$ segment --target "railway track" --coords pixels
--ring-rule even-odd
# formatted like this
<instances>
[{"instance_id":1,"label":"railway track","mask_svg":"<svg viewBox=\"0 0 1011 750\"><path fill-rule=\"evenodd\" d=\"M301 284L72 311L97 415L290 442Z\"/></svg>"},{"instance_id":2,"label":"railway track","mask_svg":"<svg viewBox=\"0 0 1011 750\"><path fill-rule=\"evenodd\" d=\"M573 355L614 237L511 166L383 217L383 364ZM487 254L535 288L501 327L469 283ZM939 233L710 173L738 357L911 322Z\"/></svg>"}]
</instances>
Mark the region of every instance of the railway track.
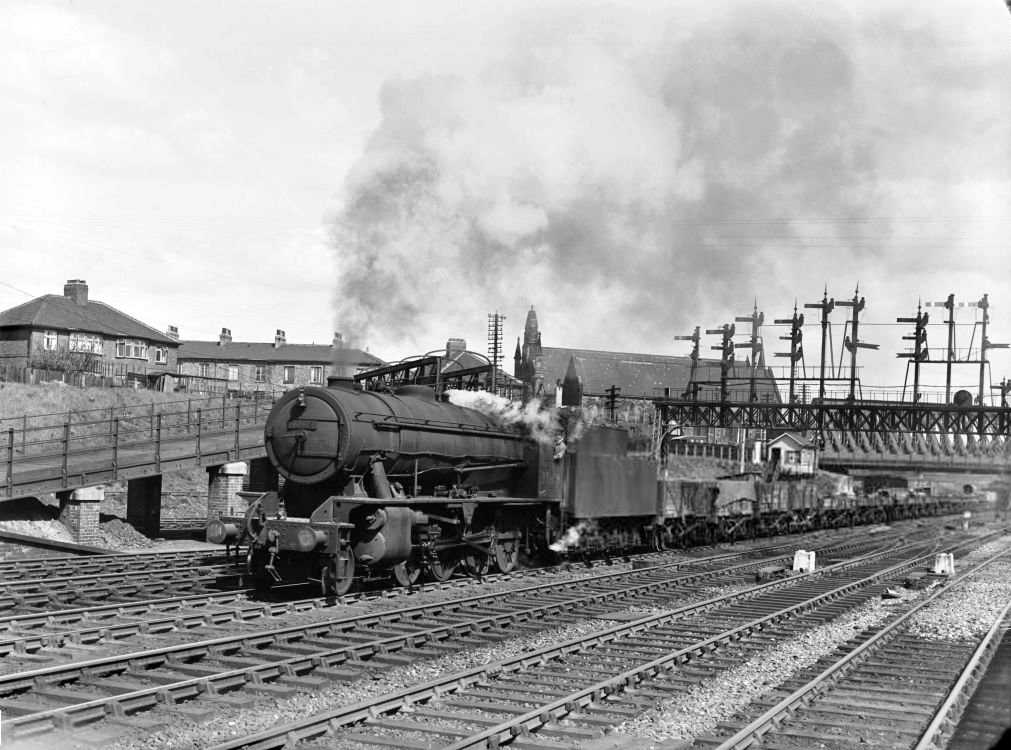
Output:
<instances>
[{"instance_id":1,"label":"railway track","mask_svg":"<svg viewBox=\"0 0 1011 750\"><path fill-rule=\"evenodd\" d=\"M569 642L444 677L336 711L326 712L221 745L221 749L242 747L275 748L324 737L323 747L485 747L510 742L512 747L568 747L597 736L602 728L614 726L636 715L660 696L669 696L746 658L749 651L765 649L770 638L783 638L826 621L879 594L884 583L934 558L925 544L866 556L790 580L766 583L742 593L723 596L675 610L620 623Z\"/></svg>"},{"instance_id":2,"label":"railway track","mask_svg":"<svg viewBox=\"0 0 1011 750\"><path fill-rule=\"evenodd\" d=\"M952 589L974 577L996 569L999 576L1011 572L1009 549L1002 551L974 564L945 587L940 587L883 626L862 631L826 659L803 671L737 718L722 725L730 736L706 738L695 745L729 750L761 744L763 748L807 748L813 745L828 748L847 748L862 744L869 747L918 747L918 740L931 729L932 720L974 653L976 644L967 641L930 638L917 625L917 618L930 606L937 606L953 596ZM998 623L1008 613L1004 611L998 616Z\"/></svg>"},{"instance_id":3,"label":"railway track","mask_svg":"<svg viewBox=\"0 0 1011 750\"><path fill-rule=\"evenodd\" d=\"M173 551L132 555L104 555L72 558L60 557L44 558L0 564L0 617L44 613L73 605L81 607L107 602L122 602L160 596L205 593L227 586L233 588L242 581L243 568L220 552Z\"/></svg>"},{"instance_id":4,"label":"railway track","mask_svg":"<svg viewBox=\"0 0 1011 750\"><path fill-rule=\"evenodd\" d=\"M523 586L506 594L491 593L402 608L376 614L340 618L270 629L262 627L236 634L241 625L229 620L226 637L220 623L199 625L189 632L204 639L99 658L82 659L77 653L71 662L0 676L0 709L8 720L2 725L5 739L89 723L107 715L125 720L141 710L154 707L195 719L216 709L178 703L193 697L228 700L238 704L251 700L248 694L289 695L297 689L322 689L329 681L352 680L367 671L459 650L463 645L498 641L515 632L537 630L570 620L576 608L588 613L675 595L688 596L686 587L703 586L715 576L735 576L751 582L757 569L770 563L764 555L715 570L711 565L742 555L744 551L697 560L681 559L636 570L605 572L592 580L554 581ZM230 689L244 687L241 697L222 695ZM152 641L158 634L148 633L143 636Z\"/></svg>"},{"instance_id":5,"label":"railway track","mask_svg":"<svg viewBox=\"0 0 1011 750\"><path fill-rule=\"evenodd\" d=\"M388 612L226 636L37 669L0 677L0 709L8 720L2 725L5 738L22 737L55 729L73 729L73 738L80 739L80 726L107 717L142 731L180 716L195 722L219 712L224 701L234 710L252 701L251 694L287 698L298 690L325 691L327 686L444 654L571 622L574 617L588 617L641 602L662 602L675 593L689 601L706 601L704 580L715 572L670 571L672 566L655 566L634 572L636 582L610 586L630 573L611 573L567 588L555 581L510 592L508 603L490 594L392 610ZM732 566L752 581L755 569L769 562L765 557ZM789 588L805 578L768 582L763 590ZM704 589L690 596L684 587L694 584ZM108 735L95 740L108 743Z\"/></svg>"},{"instance_id":6,"label":"railway track","mask_svg":"<svg viewBox=\"0 0 1011 750\"><path fill-rule=\"evenodd\" d=\"M226 593L162 598L133 603L123 602L57 611L0 617L0 656L8 657L7 664L0 660L0 673L14 671L30 664L49 663L62 658L79 658L75 649L83 647L89 651L103 644L123 644L134 637L185 632L237 623L247 626L255 620L284 617L309 617L309 611L318 610L311 617L332 618L336 603L333 599L315 598L271 602L249 599L256 593L254 588ZM529 580L550 579L565 588L573 588L586 578L601 575L617 579L631 574L636 566L654 567L661 570L701 571L750 555L755 559L737 567L744 579L749 579L757 567L767 566L775 555L781 555L779 562L788 563L785 544L718 554L697 558L681 558L666 554L653 554L637 557L632 563L612 572L609 564L597 561L590 569L568 565L511 572L484 577L482 584L495 590L497 595L505 595L509 587L529 586ZM376 601L389 600L398 594L454 592L470 586L468 579L455 579L451 581L426 584L413 590L394 589L366 593L343 599L342 604L363 606ZM842 555L854 545L854 541L837 543L825 551ZM305 590L304 584L294 584L285 588L295 594ZM732 568L710 571L712 575L731 574Z\"/></svg>"}]
</instances>

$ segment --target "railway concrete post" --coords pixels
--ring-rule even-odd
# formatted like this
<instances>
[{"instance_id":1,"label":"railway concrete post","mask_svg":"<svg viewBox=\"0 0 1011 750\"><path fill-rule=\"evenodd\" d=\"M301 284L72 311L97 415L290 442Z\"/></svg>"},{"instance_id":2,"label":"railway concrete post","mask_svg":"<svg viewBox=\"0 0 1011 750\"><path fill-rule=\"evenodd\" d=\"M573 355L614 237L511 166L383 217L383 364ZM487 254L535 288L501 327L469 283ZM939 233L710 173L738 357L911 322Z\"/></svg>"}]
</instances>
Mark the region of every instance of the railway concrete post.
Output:
<instances>
[{"instance_id":1,"label":"railway concrete post","mask_svg":"<svg viewBox=\"0 0 1011 750\"><path fill-rule=\"evenodd\" d=\"M244 516L248 504L236 493L242 490L244 478L247 473L247 464L243 462L233 462L221 465L207 467L209 483L208 488L208 520L213 520L221 516Z\"/></svg>"},{"instance_id":2,"label":"railway concrete post","mask_svg":"<svg viewBox=\"0 0 1011 750\"><path fill-rule=\"evenodd\" d=\"M277 491L279 487L279 477L269 459L265 457L251 459L249 462L248 483L248 490L255 492L266 492Z\"/></svg>"},{"instance_id":3,"label":"railway concrete post","mask_svg":"<svg viewBox=\"0 0 1011 750\"><path fill-rule=\"evenodd\" d=\"M66 526L77 543L91 545L96 545L100 542L99 527L100 504L104 498L104 488L93 487L58 493L60 504L60 521Z\"/></svg>"},{"instance_id":4,"label":"railway concrete post","mask_svg":"<svg viewBox=\"0 0 1011 750\"><path fill-rule=\"evenodd\" d=\"M162 474L142 477L129 480L127 490L127 522L140 532L149 537L156 537L160 535L161 496L162 490Z\"/></svg>"}]
</instances>

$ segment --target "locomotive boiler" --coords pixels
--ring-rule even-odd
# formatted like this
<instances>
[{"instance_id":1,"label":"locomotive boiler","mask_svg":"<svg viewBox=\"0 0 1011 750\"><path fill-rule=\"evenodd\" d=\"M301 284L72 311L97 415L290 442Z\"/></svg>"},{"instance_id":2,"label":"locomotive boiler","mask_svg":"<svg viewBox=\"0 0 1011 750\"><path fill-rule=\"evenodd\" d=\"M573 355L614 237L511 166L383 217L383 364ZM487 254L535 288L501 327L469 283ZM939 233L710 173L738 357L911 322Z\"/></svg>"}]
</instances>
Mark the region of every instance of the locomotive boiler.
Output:
<instances>
[{"instance_id":1,"label":"locomotive boiler","mask_svg":"<svg viewBox=\"0 0 1011 750\"><path fill-rule=\"evenodd\" d=\"M538 547L550 532L551 502L537 500L538 445L520 429L503 425L482 412L450 403L425 386L406 386L389 393L360 390L351 380L332 378L327 387L304 387L286 392L271 409L264 431L266 454L280 477L279 492L246 493L249 503L241 534L249 542L248 567L263 582L316 579L327 596L347 593L356 576L390 575L399 585L411 585L423 571L433 580L446 580L460 564L477 575L494 565L505 572L513 568L522 549ZM208 537L222 540L237 536L237 524L224 519L208 528Z\"/></svg>"}]
</instances>

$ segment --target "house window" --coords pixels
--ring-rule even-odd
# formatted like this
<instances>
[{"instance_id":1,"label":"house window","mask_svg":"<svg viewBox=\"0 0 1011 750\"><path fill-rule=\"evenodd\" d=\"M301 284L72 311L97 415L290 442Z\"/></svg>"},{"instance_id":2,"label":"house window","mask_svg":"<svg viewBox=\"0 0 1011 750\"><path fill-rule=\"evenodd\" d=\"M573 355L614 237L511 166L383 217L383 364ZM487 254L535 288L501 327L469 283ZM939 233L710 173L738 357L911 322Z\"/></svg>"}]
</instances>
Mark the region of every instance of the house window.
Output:
<instances>
[{"instance_id":1,"label":"house window","mask_svg":"<svg viewBox=\"0 0 1011 750\"><path fill-rule=\"evenodd\" d=\"M55 350L57 347L57 332L53 330L45 330L43 344L45 350Z\"/></svg>"},{"instance_id":2,"label":"house window","mask_svg":"<svg viewBox=\"0 0 1011 750\"><path fill-rule=\"evenodd\" d=\"M72 332L69 337L69 343L68 347L70 351L102 354L103 342L101 337L97 335L77 332Z\"/></svg>"},{"instance_id":3,"label":"house window","mask_svg":"<svg viewBox=\"0 0 1011 750\"><path fill-rule=\"evenodd\" d=\"M255 382L266 382L266 366L259 365L255 367L254 378Z\"/></svg>"},{"instance_id":4,"label":"house window","mask_svg":"<svg viewBox=\"0 0 1011 750\"><path fill-rule=\"evenodd\" d=\"M320 366L311 366L310 369L310 382L313 384L322 384L322 376L323 368Z\"/></svg>"},{"instance_id":5,"label":"house window","mask_svg":"<svg viewBox=\"0 0 1011 750\"><path fill-rule=\"evenodd\" d=\"M167 364L168 356L168 351L166 347L155 347L155 362L159 364Z\"/></svg>"},{"instance_id":6,"label":"house window","mask_svg":"<svg viewBox=\"0 0 1011 750\"><path fill-rule=\"evenodd\" d=\"M237 381L239 378L239 367L236 365L228 365L227 376L229 380Z\"/></svg>"},{"instance_id":7,"label":"house window","mask_svg":"<svg viewBox=\"0 0 1011 750\"><path fill-rule=\"evenodd\" d=\"M148 346L145 341L133 339L119 339L116 345L116 356L122 358L130 358L148 360Z\"/></svg>"},{"instance_id":8,"label":"house window","mask_svg":"<svg viewBox=\"0 0 1011 750\"><path fill-rule=\"evenodd\" d=\"M199 366L199 375L202 377L210 377L211 373L211 365L208 363L201 363Z\"/></svg>"},{"instance_id":9,"label":"house window","mask_svg":"<svg viewBox=\"0 0 1011 750\"><path fill-rule=\"evenodd\" d=\"M284 366L284 383L289 384L294 383L295 377L295 370L294 366Z\"/></svg>"}]
</instances>

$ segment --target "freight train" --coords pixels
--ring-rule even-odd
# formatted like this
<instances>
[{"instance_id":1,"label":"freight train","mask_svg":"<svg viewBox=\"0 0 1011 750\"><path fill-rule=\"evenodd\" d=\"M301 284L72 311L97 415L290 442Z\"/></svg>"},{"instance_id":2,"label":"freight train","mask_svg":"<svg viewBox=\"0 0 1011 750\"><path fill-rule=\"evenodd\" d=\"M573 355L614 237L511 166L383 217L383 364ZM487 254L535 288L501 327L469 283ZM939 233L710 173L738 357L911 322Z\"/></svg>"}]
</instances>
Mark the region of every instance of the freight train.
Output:
<instances>
[{"instance_id":1,"label":"freight train","mask_svg":"<svg viewBox=\"0 0 1011 750\"><path fill-rule=\"evenodd\" d=\"M448 579L458 568L478 577L492 568L510 572L523 554L618 549L647 545L663 548L838 525L868 522L946 510L937 498L915 509L883 506L880 498L857 500L821 496L812 481L765 482L758 478L711 481L670 478L657 471L657 461L627 456L627 435L622 429L593 428L566 446L564 432L555 440L537 440L523 424L509 424L473 408L456 405L427 386L407 386L385 392L363 390L350 379L331 378L326 387L308 386L288 391L273 405L263 433L267 455L279 476L278 492L244 493L249 504L244 518L219 518L208 524L208 540L246 546L248 571L265 585L287 580L316 581L327 596L347 593L356 580L389 576L397 585L410 586L423 574L436 581Z\"/></svg>"}]
</instances>

